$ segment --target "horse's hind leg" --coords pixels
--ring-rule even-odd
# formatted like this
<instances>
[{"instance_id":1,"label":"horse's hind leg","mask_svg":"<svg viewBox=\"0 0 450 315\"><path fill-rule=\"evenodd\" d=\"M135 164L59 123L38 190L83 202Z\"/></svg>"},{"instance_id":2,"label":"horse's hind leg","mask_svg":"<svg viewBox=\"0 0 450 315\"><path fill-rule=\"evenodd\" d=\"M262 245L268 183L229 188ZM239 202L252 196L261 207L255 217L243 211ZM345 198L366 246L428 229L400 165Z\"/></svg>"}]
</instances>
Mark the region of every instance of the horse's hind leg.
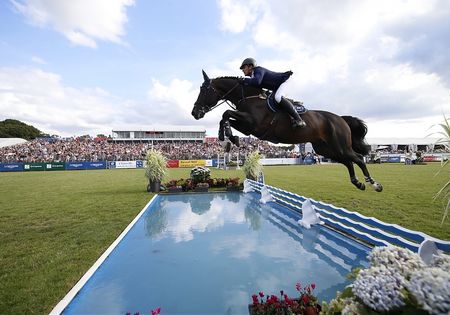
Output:
<instances>
[{"instance_id":1,"label":"horse's hind leg","mask_svg":"<svg viewBox=\"0 0 450 315\"><path fill-rule=\"evenodd\" d=\"M365 190L365 184L359 181L355 174L353 163L351 160L346 160L341 162L343 164L347 167L350 177L351 183L356 187L361 190Z\"/></svg>"},{"instance_id":2,"label":"horse's hind leg","mask_svg":"<svg viewBox=\"0 0 450 315\"><path fill-rule=\"evenodd\" d=\"M364 161L363 156L357 153L355 153L356 158L353 160L361 169L365 177L365 181L366 183L371 185L376 192L381 192L383 189L382 185L377 182L371 177L369 173L366 165Z\"/></svg>"}]
</instances>

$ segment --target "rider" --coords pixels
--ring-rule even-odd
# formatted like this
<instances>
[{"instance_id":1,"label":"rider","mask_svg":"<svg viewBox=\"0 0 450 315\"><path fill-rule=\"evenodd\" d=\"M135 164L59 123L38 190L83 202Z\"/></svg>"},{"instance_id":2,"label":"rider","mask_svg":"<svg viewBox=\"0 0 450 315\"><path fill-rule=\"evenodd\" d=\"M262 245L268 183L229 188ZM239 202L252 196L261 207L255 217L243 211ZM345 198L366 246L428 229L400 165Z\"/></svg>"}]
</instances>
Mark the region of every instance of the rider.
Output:
<instances>
[{"instance_id":1,"label":"rider","mask_svg":"<svg viewBox=\"0 0 450 315\"><path fill-rule=\"evenodd\" d=\"M292 71L282 72L277 72L271 71L263 67L259 66L254 58L246 58L242 63L240 68L244 73L245 77L240 80L244 85L248 85L272 90L275 95L275 100L281 107L284 110L292 117L294 121L292 126L295 128L298 127L305 127L306 124L299 115L290 101L282 95L283 93L283 86L292 74Z\"/></svg>"}]
</instances>

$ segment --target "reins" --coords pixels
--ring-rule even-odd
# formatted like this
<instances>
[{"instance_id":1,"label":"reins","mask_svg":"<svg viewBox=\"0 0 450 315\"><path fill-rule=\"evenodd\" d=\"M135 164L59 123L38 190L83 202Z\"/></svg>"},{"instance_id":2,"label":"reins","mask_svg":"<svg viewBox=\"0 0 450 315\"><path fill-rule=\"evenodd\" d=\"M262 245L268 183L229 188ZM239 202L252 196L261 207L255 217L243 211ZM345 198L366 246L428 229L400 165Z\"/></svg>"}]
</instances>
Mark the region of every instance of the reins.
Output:
<instances>
[{"instance_id":1,"label":"reins","mask_svg":"<svg viewBox=\"0 0 450 315\"><path fill-rule=\"evenodd\" d=\"M210 111L226 102L234 111L237 108L228 102L230 101L224 98L229 94L237 87L241 84L238 82L227 92L222 96L219 98L223 100L222 101L211 107L210 107L208 111ZM217 91L211 83L211 85L210 85L212 88L218 95L220 95Z\"/></svg>"}]
</instances>

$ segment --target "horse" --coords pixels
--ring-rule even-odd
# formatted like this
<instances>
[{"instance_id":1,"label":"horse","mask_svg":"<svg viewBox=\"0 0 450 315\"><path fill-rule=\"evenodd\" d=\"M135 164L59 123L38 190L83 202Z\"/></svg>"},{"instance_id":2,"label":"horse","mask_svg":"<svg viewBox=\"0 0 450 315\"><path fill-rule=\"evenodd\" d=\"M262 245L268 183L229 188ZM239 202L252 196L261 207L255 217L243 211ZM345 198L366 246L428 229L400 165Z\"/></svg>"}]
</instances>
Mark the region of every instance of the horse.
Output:
<instances>
[{"instance_id":1,"label":"horse","mask_svg":"<svg viewBox=\"0 0 450 315\"><path fill-rule=\"evenodd\" d=\"M221 77L210 79L203 70L204 81L200 88L200 92L192 110L193 117L197 120L203 118L205 114L225 102L230 102L233 109L224 111L219 126L219 140L225 134L232 142L238 145L238 138L233 136L230 126L246 135L252 135L260 139L275 143L296 144L310 142L316 153L333 160L346 166L348 170L351 183L361 190L365 190L365 184L359 181L355 174L353 163L359 166L365 177L365 182L373 187L375 191L381 192L383 188L381 184L377 183L370 175L363 158L370 151L364 139L367 132L367 126L361 119L351 116L340 116L330 112L319 110L309 110L301 116L308 126L301 128L292 128L291 119L286 112L272 112L267 105L267 100L260 96L264 91L259 88L243 85L238 77Z\"/></svg>"}]
</instances>

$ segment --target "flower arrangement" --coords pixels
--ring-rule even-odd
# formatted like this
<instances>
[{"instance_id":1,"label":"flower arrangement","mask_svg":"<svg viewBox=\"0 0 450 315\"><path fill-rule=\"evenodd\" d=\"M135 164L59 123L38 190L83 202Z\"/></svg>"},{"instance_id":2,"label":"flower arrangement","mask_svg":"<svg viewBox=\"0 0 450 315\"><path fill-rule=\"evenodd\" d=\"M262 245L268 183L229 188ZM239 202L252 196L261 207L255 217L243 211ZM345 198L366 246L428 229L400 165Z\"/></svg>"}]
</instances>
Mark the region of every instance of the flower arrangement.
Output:
<instances>
[{"instance_id":1,"label":"flower arrangement","mask_svg":"<svg viewBox=\"0 0 450 315\"><path fill-rule=\"evenodd\" d=\"M196 166L198 167L193 168L190 173L190 178L193 180L194 184L202 183L207 182L210 177L210 172L209 168L204 167L200 166Z\"/></svg>"},{"instance_id":2,"label":"flower arrangement","mask_svg":"<svg viewBox=\"0 0 450 315\"><path fill-rule=\"evenodd\" d=\"M240 183L240 179L237 177L235 178L208 178L207 182L202 182L208 184L210 188L218 188L216 189L232 187L242 188L242 183ZM195 184L192 178L185 179L181 178L182 179L172 179L162 185L167 189L173 189L180 188L186 192L192 190L200 184L200 183ZM202 185L205 186L207 185Z\"/></svg>"},{"instance_id":3,"label":"flower arrangement","mask_svg":"<svg viewBox=\"0 0 450 315\"><path fill-rule=\"evenodd\" d=\"M304 287L299 283L296 284L296 289L299 293L299 298L290 298L282 289L280 292L280 298L275 295L265 296L263 292L252 295L252 304L249 305L249 311L251 315L279 315L277 314L308 315L319 314L321 307L318 302L312 291L316 288L314 283L309 284Z\"/></svg>"},{"instance_id":4,"label":"flower arrangement","mask_svg":"<svg viewBox=\"0 0 450 315\"><path fill-rule=\"evenodd\" d=\"M256 180L262 171L262 165L260 161L261 157L261 156L258 151L253 151L255 152L250 153L246 159L244 163L242 168L246 176L246 178L250 178L251 179Z\"/></svg>"},{"instance_id":5,"label":"flower arrangement","mask_svg":"<svg viewBox=\"0 0 450 315\"><path fill-rule=\"evenodd\" d=\"M450 257L444 255L434 256L429 265L424 264L419 255L407 249L391 246L374 248L369 255L370 267L366 269L355 270L353 274L355 278L353 284L346 288L342 293L338 292L337 297L328 303L322 303L322 314L385 314L390 311L396 314L450 314Z\"/></svg>"},{"instance_id":6,"label":"flower arrangement","mask_svg":"<svg viewBox=\"0 0 450 315\"><path fill-rule=\"evenodd\" d=\"M149 181L149 185L147 189L149 191L159 192L159 185L164 178L167 172L167 160L161 151L153 150L155 149L151 149L147 151L146 158L146 164L145 175ZM157 183L157 187L153 186Z\"/></svg>"}]
</instances>

